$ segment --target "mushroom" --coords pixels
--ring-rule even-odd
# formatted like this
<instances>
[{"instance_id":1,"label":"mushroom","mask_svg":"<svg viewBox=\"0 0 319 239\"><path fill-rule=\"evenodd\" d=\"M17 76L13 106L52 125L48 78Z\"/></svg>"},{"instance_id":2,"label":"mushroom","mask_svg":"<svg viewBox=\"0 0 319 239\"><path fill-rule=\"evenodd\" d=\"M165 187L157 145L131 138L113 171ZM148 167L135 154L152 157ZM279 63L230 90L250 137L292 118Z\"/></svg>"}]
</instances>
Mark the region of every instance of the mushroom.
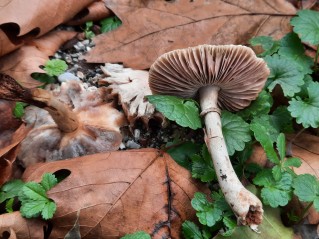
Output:
<instances>
[{"instance_id":1,"label":"mushroom","mask_svg":"<svg viewBox=\"0 0 319 239\"><path fill-rule=\"evenodd\" d=\"M106 88L85 87L85 85L77 81L70 81L63 83L59 89L53 92L39 88L29 89L25 88L20 85L11 77L0 73L0 98L7 100L24 102L30 104L25 110L24 121L33 127L26 138L21 144L21 148L18 157L25 167L38 162L50 161L76 157L89 154L114 150L118 149L122 139L119 128L125 123L124 115L114 108L111 103L105 102L106 96Z\"/></svg>"},{"instance_id":2,"label":"mushroom","mask_svg":"<svg viewBox=\"0 0 319 239\"><path fill-rule=\"evenodd\" d=\"M262 222L263 213L262 204L260 200L243 186L234 171L227 150L221 127L221 109L225 109L231 111L237 111L248 106L252 100L256 99L263 87L269 74L269 70L266 65L263 59L257 58L253 51L248 47L237 45L224 45L220 46L206 45L199 45L201 46L175 50L160 56L150 68L149 82L151 90L155 94L171 95L186 98L192 98L199 97L200 105L202 110L200 115L204 118L206 128L205 133L205 141L211 155L220 186L225 196L226 200L231 207L237 217L240 224L249 225L253 228Z\"/></svg>"}]
</instances>

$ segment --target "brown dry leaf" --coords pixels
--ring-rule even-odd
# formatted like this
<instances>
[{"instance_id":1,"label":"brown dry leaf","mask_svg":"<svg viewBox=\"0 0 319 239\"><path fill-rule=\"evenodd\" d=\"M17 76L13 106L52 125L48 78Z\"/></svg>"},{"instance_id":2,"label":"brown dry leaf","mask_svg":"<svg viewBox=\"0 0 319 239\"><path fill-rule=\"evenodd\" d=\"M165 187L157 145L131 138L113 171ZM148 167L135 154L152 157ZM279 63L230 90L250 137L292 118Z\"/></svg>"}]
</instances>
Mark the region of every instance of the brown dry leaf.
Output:
<instances>
[{"instance_id":1,"label":"brown dry leaf","mask_svg":"<svg viewBox=\"0 0 319 239\"><path fill-rule=\"evenodd\" d=\"M147 69L155 60L155 59L164 53L176 49L190 47L202 44L245 44L253 37L259 35L268 35L278 39L290 31L289 21L291 16L295 14L296 10L291 4L284 0L258 0L251 2L247 1L229 0L222 0L208 1L204 0L194 1L185 0L175 1L110 0L106 2L106 6L116 14L121 20L123 25L111 32L98 36L94 40L97 46L84 57L89 62L123 62L124 65L135 69Z\"/></svg>"},{"instance_id":2,"label":"brown dry leaf","mask_svg":"<svg viewBox=\"0 0 319 239\"><path fill-rule=\"evenodd\" d=\"M136 70L129 68L124 68L123 65L106 63L104 67L101 67L102 70L107 77L99 81L99 84L111 84L107 87L112 90L112 94L117 95L119 99L119 103L121 104L125 114L131 126L134 126L136 120L141 119L143 123L147 126L150 119L152 118L158 120L162 124L164 120L164 116L157 112L155 114L155 107L146 100L144 96L153 95L149 87L148 79L149 75L148 71Z\"/></svg>"},{"instance_id":3,"label":"brown dry leaf","mask_svg":"<svg viewBox=\"0 0 319 239\"><path fill-rule=\"evenodd\" d=\"M77 32L61 31L54 31L38 39L36 39L23 46L19 49L7 55L0 58L0 72L4 73L10 76L18 81L22 86L29 88L33 88L43 84L38 81L34 80L31 76L32 73L45 73L39 66L44 65L47 60L49 60L49 56L53 55L57 51L61 45L75 36Z\"/></svg>"},{"instance_id":4,"label":"brown dry leaf","mask_svg":"<svg viewBox=\"0 0 319 239\"><path fill-rule=\"evenodd\" d=\"M10 49L13 45L17 45L17 46L31 38L41 36L48 32L58 25L69 20L85 7L95 0L85 0L81 1L75 0L71 0L67 1L63 0L55 0L57 1L45 0L41 1L33 0L26 1L22 0L5 0L0 3L0 14L1 18L0 22L0 53L7 53L9 52L7 48L10 43ZM4 32L7 37L1 36Z\"/></svg>"},{"instance_id":5,"label":"brown dry leaf","mask_svg":"<svg viewBox=\"0 0 319 239\"><path fill-rule=\"evenodd\" d=\"M97 21L110 16L114 14L105 6L104 0L100 0L94 2L85 8L81 11L70 21L65 24L72 25L79 25L84 23L88 21Z\"/></svg>"},{"instance_id":6,"label":"brown dry leaf","mask_svg":"<svg viewBox=\"0 0 319 239\"><path fill-rule=\"evenodd\" d=\"M23 123L15 132L13 135L10 135L10 139L6 134L5 136L5 140L1 140L4 138L0 138L0 147L1 145L0 152L0 186L2 185L9 180L12 174L13 168L13 164L15 160L19 150L18 146L20 143L27 135L31 128L27 128Z\"/></svg>"},{"instance_id":7,"label":"brown dry leaf","mask_svg":"<svg viewBox=\"0 0 319 239\"><path fill-rule=\"evenodd\" d=\"M77 219L77 213L80 209L79 224L82 238L114 239L139 230L143 230L151 234L155 238L180 238L181 225L185 219L194 220L196 216L190 202L195 192L207 190L192 179L190 174L187 170L180 166L167 154L154 149L145 149L141 150L121 151L92 155L74 159L35 165L27 169L23 178L27 181L40 181L43 174L47 172L55 172L62 169L70 170L71 174L54 188L49 191L48 196L57 203L57 212L51 221L53 225L53 230L50 238L63 238L73 226ZM11 227L16 231L18 238L30 238L25 236L27 223L19 223L13 221L5 224L6 228ZM40 226L29 227L30 235L38 233ZM0 225L4 223L8 214L0 215ZM4 226L0 226L1 230L5 230ZM17 228L22 232L20 234Z\"/></svg>"},{"instance_id":8,"label":"brown dry leaf","mask_svg":"<svg viewBox=\"0 0 319 239\"><path fill-rule=\"evenodd\" d=\"M13 110L15 106L15 102L12 102L4 100L0 100L0 123L1 121L0 128L0 135L5 131L10 130L14 130L18 128L22 122L22 121L18 119L13 116ZM1 138L0 140L0 147L1 145Z\"/></svg>"}]
</instances>

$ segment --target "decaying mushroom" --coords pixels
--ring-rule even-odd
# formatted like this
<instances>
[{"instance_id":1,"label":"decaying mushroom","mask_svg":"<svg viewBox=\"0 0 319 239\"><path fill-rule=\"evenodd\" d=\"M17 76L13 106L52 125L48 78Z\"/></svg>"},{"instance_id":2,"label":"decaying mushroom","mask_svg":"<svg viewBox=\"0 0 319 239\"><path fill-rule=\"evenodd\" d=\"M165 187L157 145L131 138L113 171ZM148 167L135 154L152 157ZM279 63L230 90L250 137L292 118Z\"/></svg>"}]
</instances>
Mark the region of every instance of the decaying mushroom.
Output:
<instances>
[{"instance_id":1,"label":"decaying mushroom","mask_svg":"<svg viewBox=\"0 0 319 239\"><path fill-rule=\"evenodd\" d=\"M205 140L213 160L215 169L219 183L227 201L238 218L239 224L255 226L262 222L263 211L261 201L244 187L236 175L231 164L222 132L220 119L221 109L233 111L237 111L246 107L256 98L263 87L269 74L269 70L263 60L257 57L250 48L243 46L227 45L223 46L201 45L200 46L168 52L157 59L150 69L149 85L153 93L158 94L172 95L187 98L192 98L199 96L200 104L206 127L205 136Z\"/></svg>"},{"instance_id":2,"label":"decaying mushroom","mask_svg":"<svg viewBox=\"0 0 319 239\"><path fill-rule=\"evenodd\" d=\"M26 123L33 126L33 128L25 139L21 144L21 149L18 157L26 167L37 162L49 161L77 157L79 156L118 149L122 139L119 129L125 122L124 115L114 108L111 103L103 102L106 97L106 93L105 88L85 87L84 84L77 81L69 81L62 84L60 89L52 92L38 88L32 89L26 89L21 86L13 79L6 75L0 74L0 98L8 100L19 101L33 105L26 108L24 119Z\"/></svg>"},{"instance_id":3,"label":"decaying mushroom","mask_svg":"<svg viewBox=\"0 0 319 239\"><path fill-rule=\"evenodd\" d=\"M123 65L107 63L101 68L106 76L106 78L100 80L99 84L103 85L110 84L106 87L111 90L112 95L117 96L119 101L128 120L131 127L135 128L134 127L137 120L141 120L147 128L150 120L153 119L160 125L164 123L164 118L162 114L158 112L155 112L154 106L144 99L145 96L152 94L148 82L149 75L148 71L140 70L136 70L129 68L124 68Z\"/></svg>"}]
</instances>

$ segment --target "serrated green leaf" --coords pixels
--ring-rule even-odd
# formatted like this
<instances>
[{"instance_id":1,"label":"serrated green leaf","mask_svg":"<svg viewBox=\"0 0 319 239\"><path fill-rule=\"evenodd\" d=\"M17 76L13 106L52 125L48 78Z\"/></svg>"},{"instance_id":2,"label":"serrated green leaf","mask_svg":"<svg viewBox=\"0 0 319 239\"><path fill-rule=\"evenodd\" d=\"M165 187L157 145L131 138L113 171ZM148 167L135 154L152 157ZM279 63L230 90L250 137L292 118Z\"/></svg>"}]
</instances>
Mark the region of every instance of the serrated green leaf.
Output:
<instances>
[{"instance_id":1,"label":"serrated green leaf","mask_svg":"<svg viewBox=\"0 0 319 239\"><path fill-rule=\"evenodd\" d=\"M89 31L84 31L86 39L92 39L95 35L96 34L92 31L88 30Z\"/></svg>"},{"instance_id":2,"label":"serrated green leaf","mask_svg":"<svg viewBox=\"0 0 319 239\"><path fill-rule=\"evenodd\" d=\"M45 173L42 177L42 181L40 183L45 190L46 191L50 190L50 189L56 185L57 185L58 182L56 177L54 177L56 176L50 173Z\"/></svg>"},{"instance_id":3,"label":"serrated green leaf","mask_svg":"<svg viewBox=\"0 0 319 239\"><path fill-rule=\"evenodd\" d=\"M308 89L307 87L308 93L308 98L301 99L300 97L293 98L289 103L288 109L293 117L296 118L297 123L302 124L304 128L312 127L315 128L319 127L319 93L318 95L319 89L319 83L317 82L310 82Z\"/></svg>"},{"instance_id":4,"label":"serrated green leaf","mask_svg":"<svg viewBox=\"0 0 319 239\"><path fill-rule=\"evenodd\" d=\"M45 189L38 183L34 182L28 182L27 184L26 182L22 189L23 192L25 196L26 196L30 199L35 200L42 200L44 201L48 199Z\"/></svg>"},{"instance_id":5,"label":"serrated green leaf","mask_svg":"<svg viewBox=\"0 0 319 239\"><path fill-rule=\"evenodd\" d=\"M43 219L47 220L53 218L53 216L56 210L56 203L52 201L48 201L45 205L43 209L42 210L41 215Z\"/></svg>"},{"instance_id":6,"label":"serrated green leaf","mask_svg":"<svg viewBox=\"0 0 319 239\"><path fill-rule=\"evenodd\" d=\"M164 116L180 125L184 127L189 127L194 130L202 127L201 122L199 115L199 110L195 101L191 100L182 99L174 96L158 95L151 95L147 97L149 102L155 106L157 110L164 114Z\"/></svg>"},{"instance_id":7,"label":"serrated green leaf","mask_svg":"<svg viewBox=\"0 0 319 239\"><path fill-rule=\"evenodd\" d=\"M10 199L6 201L6 205L5 206L6 212L10 213L13 212L13 208L14 198L10 198Z\"/></svg>"},{"instance_id":8,"label":"serrated green leaf","mask_svg":"<svg viewBox=\"0 0 319 239\"><path fill-rule=\"evenodd\" d=\"M41 212L45 206L45 205L47 202L47 200L36 200L38 201L32 200L28 200L30 201L27 201L21 205L20 210L22 216L28 218L37 217Z\"/></svg>"},{"instance_id":9,"label":"serrated green leaf","mask_svg":"<svg viewBox=\"0 0 319 239\"><path fill-rule=\"evenodd\" d=\"M279 50L279 42L274 40L273 39L272 37L268 36L258 36L253 38L248 42L253 46L256 46L261 45L264 50L264 52L260 54L258 55L262 57L263 57L267 55L271 55Z\"/></svg>"},{"instance_id":10,"label":"serrated green leaf","mask_svg":"<svg viewBox=\"0 0 319 239\"><path fill-rule=\"evenodd\" d=\"M22 118L24 114L24 109L27 105L26 103L20 102L16 102L15 104L15 108L13 110L13 116L16 118Z\"/></svg>"},{"instance_id":11,"label":"serrated green leaf","mask_svg":"<svg viewBox=\"0 0 319 239\"><path fill-rule=\"evenodd\" d=\"M185 221L182 225L182 229L183 235L185 239L203 239L202 234L197 225L194 223L190 221Z\"/></svg>"},{"instance_id":12,"label":"serrated green leaf","mask_svg":"<svg viewBox=\"0 0 319 239\"><path fill-rule=\"evenodd\" d=\"M178 164L184 167L189 170L191 170L192 164L190 159L190 155L191 156L195 154L200 152L199 151L201 147L199 144L196 144L189 141L181 144L179 146L168 149L167 152Z\"/></svg>"},{"instance_id":13,"label":"serrated green leaf","mask_svg":"<svg viewBox=\"0 0 319 239\"><path fill-rule=\"evenodd\" d=\"M50 76L58 76L65 72L66 71L68 67L65 61L58 59L53 59L48 61L47 61L44 67L44 71Z\"/></svg>"},{"instance_id":14,"label":"serrated green leaf","mask_svg":"<svg viewBox=\"0 0 319 239\"><path fill-rule=\"evenodd\" d=\"M293 33L290 33L281 39L280 44L281 45L278 52L279 55L291 59L301 67L302 69L303 74L310 74L312 73L313 59L305 55L305 52L304 47L302 43L297 34Z\"/></svg>"},{"instance_id":15,"label":"serrated green leaf","mask_svg":"<svg viewBox=\"0 0 319 239\"><path fill-rule=\"evenodd\" d=\"M51 76L45 73L33 73L32 72L31 77L34 79L43 83L44 83L44 85L48 84L55 83L56 80L54 76Z\"/></svg>"},{"instance_id":16,"label":"serrated green leaf","mask_svg":"<svg viewBox=\"0 0 319 239\"><path fill-rule=\"evenodd\" d=\"M275 165L272 169L272 174L275 180L278 181L282 178L282 170L280 166L279 165Z\"/></svg>"},{"instance_id":17,"label":"serrated green leaf","mask_svg":"<svg viewBox=\"0 0 319 239\"><path fill-rule=\"evenodd\" d=\"M232 235L234 231L237 226L237 222L232 219L228 217L224 217L223 219L223 223L227 229L226 230L226 231L222 233L223 236L228 237Z\"/></svg>"},{"instance_id":18,"label":"serrated green leaf","mask_svg":"<svg viewBox=\"0 0 319 239\"><path fill-rule=\"evenodd\" d=\"M192 162L192 167L191 169L192 177L199 179L203 182L209 182L217 178L212 164L211 162L207 162L202 156L198 155L195 154L190 157Z\"/></svg>"},{"instance_id":19,"label":"serrated green leaf","mask_svg":"<svg viewBox=\"0 0 319 239\"><path fill-rule=\"evenodd\" d=\"M249 124L244 121L241 117L235 114L231 113L227 111L222 111L221 124L222 122L222 130L223 134L227 147L228 153L229 155L233 155L236 151L242 151L245 147L245 143L251 141L250 131L249 128Z\"/></svg>"},{"instance_id":20,"label":"serrated green leaf","mask_svg":"<svg viewBox=\"0 0 319 239\"><path fill-rule=\"evenodd\" d=\"M293 131L293 124L291 115L286 106L278 106L280 107L276 108L274 112L270 115L269 114L270 124L276 131L276 133L281 132L288 133L292 133Z\"/></svg>"},{"instance_id":21,"label":"serrated green leaf","mask_svg":"<svg viewBox=\"0 0 319 239\"><path fill-rule=\"evenodd\" d=\"M296 176L293 182L294 194L302 201L307 202L311 202L315 200L315 198L319 197L319 183L316 177L312 175L308 174L303 174Z\"/></svg>"},{"instance_id":22,"label":"serrated green leaf","mask_svg":"<svg viewBox=\"0 0 319 239\"><path fill-rule=\"evenodd\" d=\"M139 231L137 232L136 232L132 234L128 234L123 237L120 238L122 239L151 239L151 236L145 232L143 231Z\"/></svg>"},{"instance_id":23,"label":"serrated green leaf","mask_svg":"<svg viewBox=\"0 0 319 239\"><path fill-rule=\"evenodd\" d=\"M274 183L275 185L275 181L273 177L272 170L270 169L264 169L257 174L253 180L254 184L258 186L269 187L271 187Z\"/></svg>"},{"instance_id":24,"label":"serrated green leaf","mask_svg":"<svg viewBox=\"0 0 319 239\"><path fill-rule=\"evenodd\" d=\"M266 56L265 59L270 70L271 71L268 79L270 82L267 88L271 92L278 83L281 87L285 96L293 97L295 93L297 93L301 90L301 86L305 83L303 82L304 74L300 66L290 59L285 57L281 57L277 54L271 56Z\"/></svg>"},{"instance_id":25,"label":"serrated green leaf","mask_svg":"<svg viewBox=\"0 0 319 239\"><path fill-rule=\"evenodd\" d=\"M283 166L286 167L297 167L297 168L301 166L302 163L300 159L299 158L291 157L292 158L288 158L285 162L284 160Z\"/></svg>"},{"instance_id":26,"label":"serrated green leaf","mask_svg":"<svg viewBox=\"0 0 319 239\"><path fill-rule=\"evenodd\" d=\"M277 128L275 124L273 123L271 115L261 115L257 117L256 117L252 120L251 124L256 124L263 125L267 130L267 134L269 137L272 143L276 142L278 136L280 132Z\"/></svg>"},{"instance_id":27,"label":"serrated green leaf","mask_svg":"<svg viewBox=\"0 0 319 239\"><path fill-rule=\"evenodd\" d=\"M260 142L261 145L265 151L267 156L270 161L276 164L279 164L280 162L276 152L275 151L273 147L273 143L271 134L269 132L269 128L266 128L264 124L260 124L259 122L253 121L250 126L251 130L252 130L257 141Z\"/></svg>"},{"instance_id":28,"label":"serrated green leaf","mask_svg":"<svg viewBox=\"0 0 319 239\"><path fill-rule=\"evenodd\" d=\"M319 43L319 23L318 25L319 19L319 13L315 11L309 10L301 10L297 12L297 16L291 19L291 25L294 26L293 31L299 35L302 41L309 43L313 45L318 45Z\"/></svg>"},{"instance_id":29,"label":"serrated green leaf","mask_svg":"<svg viewBox=\"0 0 319 239\"><path fill-rule=\"evenodd\" d=\"M282 133L280 133L278 137L276 142L277 150L279 154L280 158L280 160L284 160L284 159L286 155L286 144L285 135Z\"/></svg>"},{"instance_id":30,"label":"serrated green leaf","mask_svg":"<svg viewBox=\"0 0 319 239\"><path fill-rule=\"evenodd\" d=\"M245 121L250 120L259 115L268 114L273 103L273 99L271 95L267 92L264 89L259 95L257 99L250 104L249 107L246 108L238 112L237 115L241 116Z\"/></svg>"},{"instance_id":31,"label":"serrated green leaf","mask_svg":"<svg viewBox=\"0 0 319 239\"><path fill-rule=\"evenodd\" d=\"M109 17L100 21L101 27L101 32L103 33L111 31L119 27L122 23L120 19L116 16L112 16L114 17Z\"/></svg>"},{"instance_id":32,"label":"serrated green leaf","mask_svg":"<svg viewBox=\"0 0 319 239\"><path fill-rule=\"evenodd\" d=\"M6 183L1 187L0 194L0 203L1 203L8 199L13 198L18 196L21 191L22 187L24 186L24 182L20 180L12 180Z\"/></svg>"}]
</instances>

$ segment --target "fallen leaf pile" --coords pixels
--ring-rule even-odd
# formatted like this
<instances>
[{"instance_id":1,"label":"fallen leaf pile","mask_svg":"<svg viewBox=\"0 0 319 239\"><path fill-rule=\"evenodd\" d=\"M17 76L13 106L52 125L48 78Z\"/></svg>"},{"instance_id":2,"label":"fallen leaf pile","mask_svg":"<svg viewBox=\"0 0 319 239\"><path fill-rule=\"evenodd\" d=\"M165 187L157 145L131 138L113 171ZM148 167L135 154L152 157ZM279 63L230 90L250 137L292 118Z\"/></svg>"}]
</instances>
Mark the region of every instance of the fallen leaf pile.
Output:
<instances>
[{"instance_id":1,"label":"fallen leaf pile","mask_svg":"<svg viewBox=\"0 0 319 239\"><path fill-rule=\"evenodd\" d=\"M175 49L190 47L203 44L247 44L248 40L257 35L268 35L278 39L290 31L289 20L297 11L291 4L284 0L275 0L271 1L263 0L257 0L250 4L245 1L230 0L200 1L153 1L131 0L110 0L106 2L106 6L116 14L124 24L114 31L97 36L94 40L96 47L86 55L85 59L89 62L123 62L125 66L137 69L146 69L162 54Z\"/></svg>"},{"instance_id":2,"label":"fallen leaf pile","mask_svg":"<svg viewBox=\"0 0 319 239\"><path fill-rule=\"evenodd\" d=\"M128 233L132 233L138 230L143 230L151 234L153 238L181 238L180 231L181 223L186 219L191 220L195 218L195 213L192 209L190 201L196 191L203 191L203 187L196 183L191 177L189 171L179 166L167 155L153 149L142 149L144 150L122 151L99 154L68 160L35 165L27 169L22 178L26 181L40 181L43 173L48 172L55 172L62 169L68 170L72 173L54 188L49 191L48 196L57 203L57 212L52 220L53 228L50 238L63 238L75 223L79 212L79 225L82 238L119 238ZM36 234L40 238L43 224L23 219L16 213L14 214L5 214L0 216L0 234L12 228L19 238L34 238Z\"/></svg>"}]
</instances>

